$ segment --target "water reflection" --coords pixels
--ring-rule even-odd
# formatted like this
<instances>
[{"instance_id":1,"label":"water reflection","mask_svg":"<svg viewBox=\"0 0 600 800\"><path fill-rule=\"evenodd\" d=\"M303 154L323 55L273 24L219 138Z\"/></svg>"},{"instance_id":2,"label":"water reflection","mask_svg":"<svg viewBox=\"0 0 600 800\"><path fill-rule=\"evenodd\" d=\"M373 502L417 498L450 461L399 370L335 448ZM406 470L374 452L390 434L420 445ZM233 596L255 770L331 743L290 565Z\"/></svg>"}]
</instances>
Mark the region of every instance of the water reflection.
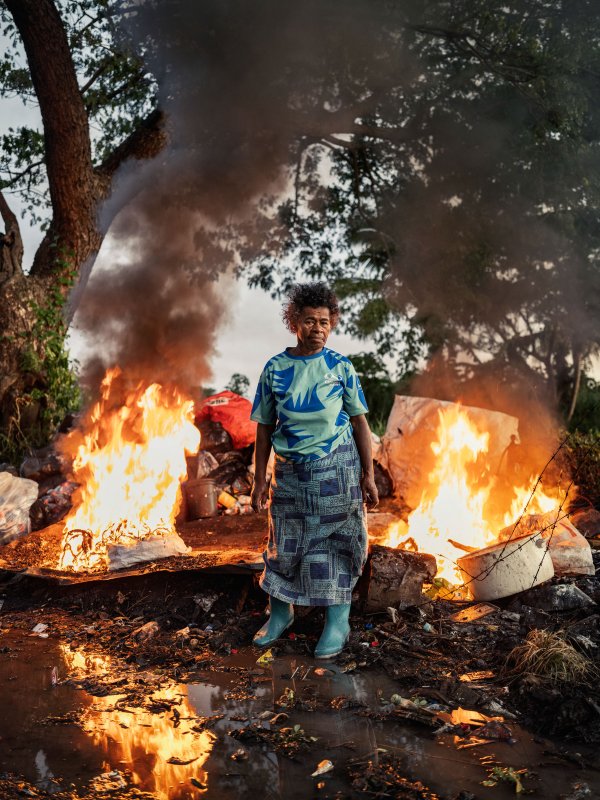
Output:
<instances>
[{"instance_id":1,"label":"water reflection","mask_svg":"<svg viewBox=\"0 0 600 800\"><path fill-rule=\"evenodd\" d=\"M192 729L197 722L195 710L180 686L173 684L154 689L145 700L156 708L163 704L166 710L158 712L127 705L127 695L117 694L95 699L82 716L82 725L105 758L104 768L107 772L117 764L124 765L131 771L133 782L145 790L153 792L157 800L173 800L185 796L185 787L191 787L190 778L194 778L198 783L208 786L209 776L203 768L217 737L210 731L197 732ZM103 676L109 676L115 671L109 658L91 654L68 646L61 646L63 658L70 673ZM197 788L193 790L194 797L199 793Z\"/></svg>"}]
</instances>

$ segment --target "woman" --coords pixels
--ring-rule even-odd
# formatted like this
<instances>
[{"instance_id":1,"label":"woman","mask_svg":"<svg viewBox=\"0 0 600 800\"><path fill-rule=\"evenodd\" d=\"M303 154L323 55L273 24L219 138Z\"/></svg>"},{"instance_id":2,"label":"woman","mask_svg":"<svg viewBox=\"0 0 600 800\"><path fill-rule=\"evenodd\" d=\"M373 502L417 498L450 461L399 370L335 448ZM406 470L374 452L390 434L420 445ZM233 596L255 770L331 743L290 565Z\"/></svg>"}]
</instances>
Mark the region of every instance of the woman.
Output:
<instances>
[{"instance_id":1,"label":"woman","mask_svg":"<svg viewBox=\"0 0 600 800\"><path fill-rule=\"evenodd\" d=\"M370 430L364 414L369 411L355 369L347 358L325 347L329 334L340 318L336 295L322 283L299 284L292 289L282 315L289 330L296 335L297 343L270 359L261 374L251 416L258 423L255 453L255 479L251 500L255 512L264 508L269 495L269 535L260 585L270 596L270 618L254 637L254 644L268 647L294 622L293 604L326 606L326 624L315 651L316 658L330 658L341 652L350 634L349 617L352 590L364 566L367 552L366 515L363 502L372 508L379 502L373 474ZM272 445L275 452L274 473L269 488L265 474Z\"/></svg>"}]
</instances>

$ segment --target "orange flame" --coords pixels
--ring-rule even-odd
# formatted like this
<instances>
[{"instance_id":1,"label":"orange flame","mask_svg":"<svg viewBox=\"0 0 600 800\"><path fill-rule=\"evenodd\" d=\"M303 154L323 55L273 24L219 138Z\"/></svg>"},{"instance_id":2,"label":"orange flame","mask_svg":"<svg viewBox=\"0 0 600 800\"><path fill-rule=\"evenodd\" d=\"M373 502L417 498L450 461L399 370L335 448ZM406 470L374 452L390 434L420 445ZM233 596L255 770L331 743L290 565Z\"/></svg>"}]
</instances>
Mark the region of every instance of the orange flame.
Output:
<instances>
[{"instance_id":1,"label":"orange flame","mask_svg":"<svg viewBox=\"0 0 600 800\"><path fill-rule=\"evenodd\" d=\"M440 411L436 439L430 446L436 457L435 466L429 474L418 506L409 516L407 522L402 521L392 524L380 542L389 546L430 553L436 557L439 576L454 584L463 582L455 561L468 550L482 549L498 540L498 531L514 522L527 507L527 513L543 513L553 510L557 505L556 499L546 494L538 487L532 497L533 483L519 487L512 486L513 500L501 512L491 510L490 497L499 479L492 473L487 457L490 434L479 430L466 411L459 406L453 406ZM453 542L463 543L464 548L457 547Z\"/></svg>"},{"instance_id":2,"label":"orange flame","mask_svg":"<svg viewBox=\"0 0 600 800\"><path fill-rule=\"evenodd\" d=\"M111 388L120 371L116 369L108 371L102 383L100 399L91 412L89 429L83 433L73 464L73 479L81 485L81 504L66 520L59 569L82 570L106 569L107 563L107 548L114 544L132 544L157 532L166 535L175 533L175 519L181 500L180 483L187 475L185 455L195 453L199 449L200 433L193 423L193 403L174 390L168 390L158 384L140 385L128 395L124 404L111 407Z\"/></svg>"}]
</instances>

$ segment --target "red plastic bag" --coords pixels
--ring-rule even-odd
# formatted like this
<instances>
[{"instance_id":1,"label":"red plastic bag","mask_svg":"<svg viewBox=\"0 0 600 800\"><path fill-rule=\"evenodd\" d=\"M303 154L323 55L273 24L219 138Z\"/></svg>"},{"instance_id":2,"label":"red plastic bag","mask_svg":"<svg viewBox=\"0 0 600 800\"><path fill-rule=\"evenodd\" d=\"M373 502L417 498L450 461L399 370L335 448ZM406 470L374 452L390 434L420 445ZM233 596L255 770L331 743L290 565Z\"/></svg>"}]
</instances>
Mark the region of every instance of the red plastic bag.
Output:
<instances>
[{"instance_id":1,"label":"red plastic bag","mask_svg":"<svg viewBox=\"0 0 600 800\"><path fill-rule=\"evenodd\" d=\"M224 391L206 398L196 415L196 422L208 419L214 422L219 422L230 436L235 449L240 449L254 443L257 424L250 419L252 405L250 401L230 391Z\"/></svg>"}]
</instances>

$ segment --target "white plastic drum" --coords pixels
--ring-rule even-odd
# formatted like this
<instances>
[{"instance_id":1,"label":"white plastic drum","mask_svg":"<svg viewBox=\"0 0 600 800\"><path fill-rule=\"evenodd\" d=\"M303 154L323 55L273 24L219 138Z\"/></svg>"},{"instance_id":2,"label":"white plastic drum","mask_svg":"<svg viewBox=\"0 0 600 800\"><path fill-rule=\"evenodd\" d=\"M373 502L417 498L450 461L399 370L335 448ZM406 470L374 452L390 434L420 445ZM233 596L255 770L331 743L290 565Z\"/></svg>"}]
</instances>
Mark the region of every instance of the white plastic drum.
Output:
<instances>
[{"instance_id":1,"label":"white plastic drum","mask_svg":"<svg viewBox=\"0 0 600 800\"><path fill-rule=\"evenodd\" d=\"M548 549L548 543L539 532L536 532L491 546L468 554L458 559L457 564L474 600L491 600L509 596L531 588L554 577L554 568Z\"/></svg>"}]
</instances>

